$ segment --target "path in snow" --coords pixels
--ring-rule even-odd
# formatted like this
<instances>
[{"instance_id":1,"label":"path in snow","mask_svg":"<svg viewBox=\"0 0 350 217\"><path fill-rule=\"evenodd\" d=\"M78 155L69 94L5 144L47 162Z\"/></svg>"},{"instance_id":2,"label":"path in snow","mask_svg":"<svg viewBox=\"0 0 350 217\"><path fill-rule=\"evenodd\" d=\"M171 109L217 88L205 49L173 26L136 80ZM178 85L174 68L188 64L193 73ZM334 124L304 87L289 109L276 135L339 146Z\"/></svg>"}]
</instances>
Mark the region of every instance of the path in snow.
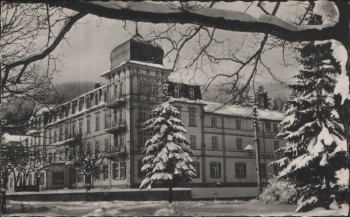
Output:
<instances>
[{"instance_id":1,"label":"path in snow","mask_svg":"<svg viewBox=\"0 0 350 217\"><path fill-rule=\"evenodd\" d=\"M26 213L11 213L8 215L20 215L24 216L29 215L53 216L62 215L87 216L117 216L115 215L132 216L159 215L178 215L203 216L226 215L237 215L235 216L246 215L254 216L261 215L275 216L288 215L318 216L335 215L346 215L348 210L348 205L345 204L343 208L332 210L326 210L319 208L307 213L295 213L296 205L281 205L265 204L259 201L254 200L250 201L240 201L237 200L233 201L188 201L174 202L173 209L167 209L168 203L165 201L113 201L109 202L105 201L95 202L87 202L83 201L77 202L24 202L29 209L27 209Z\"/></svg>"}]
</instances>

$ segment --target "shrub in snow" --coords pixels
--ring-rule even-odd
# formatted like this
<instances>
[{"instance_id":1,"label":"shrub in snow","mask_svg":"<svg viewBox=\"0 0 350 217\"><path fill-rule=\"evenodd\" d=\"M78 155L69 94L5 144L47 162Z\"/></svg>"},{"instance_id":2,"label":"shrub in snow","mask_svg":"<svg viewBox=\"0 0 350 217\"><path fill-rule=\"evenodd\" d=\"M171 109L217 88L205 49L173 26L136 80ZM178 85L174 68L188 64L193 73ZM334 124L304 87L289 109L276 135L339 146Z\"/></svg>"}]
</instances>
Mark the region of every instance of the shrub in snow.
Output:
<instances>
[{"instance_id":1,"label":"shrub in snow","mask_svg":"<svg viewBox=\"0 0 350 217\"><path fill-rule=\"evenodd\" d=\"M145 176L139 188L146 188L150 189L153 183L160 181L169 187L169 202L172 203L172 187L180 182L191 182L191 177L195 175L195 170L192 164L192 160L190 157L191 151L190 144L183 135L186 131L184 126L178 118L180 114L178 110L168 102L165 102L152 110L152 118L144 123L145 126L143 130L150 131L154 136L145 142L145 153L146 155L143 159L143 165L141 169Z\"/></svg>"},{"instance_id":2,"label":"shrub in snow","mask_svg":"<svg viewBox=\"0 0 350 217\"><path fill-rule=\"evenodd\" d=\"M260 200L266 203L277 204L282 204L280 203L288 204L292 204L296 203L298 194L294 184L292 182L274 179L272 179L269 184L264 190L262 194L259 197Z\"/></svg>"},{"instance_id":3,"label":"shrub in snow","mask_svg":"<svg viewBox=\"0 0 350 217\"><path fill-rule=\"evenodd\" d=\"M339 119L339 116L334 105L333 91L340 71L340 65L332 55L331 43L320 44L308 43L301 50L301 57L299 61L304 67L297 76L297 83L290 85L296 96L287 103L286 117L280 124L282 129L278 136L284 139L287 145L275 152L285 157L271 164L279 167L281 171L277 180L284 180L293 182L298 192L299 206L297 211L307 211L315 207L320 206L328 209L333 200L344 201L347 187L345 188L338 185L340 180L336 175L337 171L347 169L348 163L346 156L346 141L344 128Z\"/></svg>"}]
</instances>

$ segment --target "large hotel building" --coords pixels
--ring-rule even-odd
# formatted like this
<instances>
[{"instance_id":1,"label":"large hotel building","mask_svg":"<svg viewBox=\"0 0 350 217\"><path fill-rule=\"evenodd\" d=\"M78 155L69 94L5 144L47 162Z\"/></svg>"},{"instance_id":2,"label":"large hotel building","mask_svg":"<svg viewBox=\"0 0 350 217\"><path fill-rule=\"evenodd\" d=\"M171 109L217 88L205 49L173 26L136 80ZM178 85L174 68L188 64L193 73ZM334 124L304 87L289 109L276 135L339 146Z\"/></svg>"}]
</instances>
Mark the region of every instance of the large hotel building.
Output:
<instances>
[{"instance_id":1,"label":"large hotel building","mask_svg":"<svg viewBox=\"0 0 350 217\"><path fill-rule=\"evenodd\" d=\"M254 137L251 118L252 108L232 105L223 105L219 103L203 101L199 85L193 85L167 78L172 71L163 66L163 58L164 52L160 46L146 41L141 36L137 35L113 49L110 56L111 62L111 69L100 76L106 78L107 84L102 86L97 85L95 89L57 107L36 116L31 122L32 129L27 133L26 145L42 147L43 151L52 159L53 163L49 168L42 172L40 180L40 189L80 188L84 187L85 180L83 175L74 173L65 166L67 155L65 151L65 144L80 133L93 150L98 148L106 152L106 157L99 173L95 174L91 181L94 187L109 188L137 188L143 179L140 171L144 145L149 136L140 130L143 122L149 118L149 113L152 108L164 100L162 86L168 83L168 93L174 106L178 108L181 113L181 119L188 132L186 136L191 143L197 175L187 187L210 187L214 186L229 187L249 187L256 186L257 180L255 154L245 151L245 147L253 141ZM259 132L261 157L260 167L263 182L272 177L276 171L267 165L275 159L274 150L283 145L281 140L275 138L278 131L278 124L284 117L282 113L266 109L262 107L258 111ZM13 188L13 177L9 178L8 186ZM34 177L30 176L28 182L35 183Z\"/></svg>"}]
</instances>

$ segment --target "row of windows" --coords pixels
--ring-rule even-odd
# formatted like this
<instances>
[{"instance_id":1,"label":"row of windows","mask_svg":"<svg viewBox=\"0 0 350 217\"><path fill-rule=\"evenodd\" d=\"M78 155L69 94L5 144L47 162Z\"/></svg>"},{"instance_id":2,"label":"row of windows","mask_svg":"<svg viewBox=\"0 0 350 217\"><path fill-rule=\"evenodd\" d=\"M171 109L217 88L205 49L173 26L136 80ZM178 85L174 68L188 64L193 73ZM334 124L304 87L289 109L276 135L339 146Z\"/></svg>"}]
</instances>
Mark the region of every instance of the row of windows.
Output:
<instances>
[{"instance_id":1,"label":"row of windows","mask_svg":"<svg viewBox=\"0 0 350 217\"><path fill-rule=\"evenodd\" d=\"M149 84L145 81L140 81L139 92L141 94L148 94L155 95L156 97L157 93L158 85L155 83L151 83Z\"/></svg>"},{"instance_id":2,"label":"row of windows","mask_svg":"<svg viewBox=\"0 0 350 217\"><path fill-rule=\"evenodd\" d=\"M79 111L83 111L84 105L88 109L93 106L98 104L102 101L106 101L108 97L108 88L103 88L105 89L100 89L96 91L85 95L67 104L61 106L55 110L50 112L44 113L44 124L54 122L59 118L61 119L65 117L68 117L70 113L74 114ZM34 127L42 120L39 117L38 121L34 121L33 123ZM104 99L102 99L102 96L104 96Z\"/></svg>"},{"instance_id":3,"label":"row of windows","mask_svg":"<svg viewBox=\"0 0 350 217\"><path fill-rule=\"evenodd\" d=\"M143 70L138 69L140 68L131 68L130 71L131 74L142 75L144 75L148 77L151 76L155 76L157 78L163 78L164 72L160 71L150 71L149 69ZM166 74L165 77L167 77Z\"/></svg>"},{"instance_id":4,"label":"row of windows","mask_svg":"<svg viewBox=\"0 0 350 217\"><path fill-rule=\"evenodd\" d=\"M218 141L218 137L216 136L212 136L211 139L211 148L214 149L219 149ZM243 138L236 138L236 149L239 150L244 150L242 139ZM190 136L190 140L192 145L194 145L193 147L195 147L195 142L196 137L191 135ZM274 151L276 151L279 147L279 141L274 141ZM192 140L193 138L193 142L192 144Z\"/></svg>"},{"instance_id":5,"label":"row of windows","mask_svg":"<svg viewBox=\"0 0 350 217\"><path fill-rule=\"evenodd\" d=\"M235 177L238 178L247 178L247 168L246 163L240 162L238 162L234 164L235 172ZM221 166L221 162L211 162L210 165L210 178L221 178L222 176ZM266 164L262 163L260 165L260 174L262 178L267 178L267 171Z\"/></svg>"},{"instance_id":6,"label":"row of windows","mask_svg":"<svg viewBox=\"0 0 350 217\"><path fill-rule=\"evenodd\" d=\"M29 186L36 186L37 184L37 179L35 175L30 173L29 175L28 173L27 184ZM16 185L21 186L25 185L24 184L24 179L22 175L20 174L18 174L17 176L18 184ZM45 174L41 173L39 179L39 185L44 185L44 175ZM9 188L13 188L14 186L14 181L13 177L9 177Z\"/></svg>"},{"instance_id":7,"label":"row of windows","mask_svg":"<svg viewBox=\"0 0 350 217\"><path fill-rule=\"evenodd\" d=\"M139 142L140 146L144 145L148 138L149 138L153 135L151 133L141 132L140 131ZM216 150L220 148L219 147L218 136L212 136L211 139L211 148ZM189 138L192 150L193 148L194 150L197 146L197 139L196 135L190 135ZM242 138L236 138L236 149L243 152L244 148L243 142ZM279 141L274 141L274 151L278 149L279 149L280 145L279 146Z\"/></svg>"},{"instance_id":8,"label":"row of windows","mask_svg":"<svg viewBox=\"0 0 350 217\"><path fill-rule=\"evenodd\" d=\"M111 171L112 179L115 180L122 180L126 179L126 162L116 162L111 165ZM110 176L109 169L109 165L107 164L105 164L101 166L100 171L96 172L94 175L94 177L95 181L108 180L109 180L109 174Z\"/></svg>"},{"instance_id":9,"label":"row of windows","mask_svg":"<svg viewBox=\"0 0 350 217\"><path fill-rule=\"evenodd\" d=\"M53 143L71 138L71 136L80 135L84 134L83 133L83 119L79 119L68 124L62 124L57 128L59 129L50 130L50 128L47 132L46 138L47 138L49 143ZM111 113L108 111L104 113L104 128L109 128L116 125L121 121L122 121L122 112L121 108L120 110L115 109L114 115L114 119L112 121L111 118ZM101 130L101 119L99 111L98 113L95 113L94 117L94 122L95 130L96 132ZM86 133L91 133L92 131L92 116L90 115L86 117Z\"/></svg>"},{"instance_id":10,"label":"row of windows","mask_svg":"<svg viewBox=\"0 0 350 217\"><path fill-rule=\"evenodd\" d=\"M241 120L235 120L235 127L236 125L235 129L240 130L242 129L242 124ZM211 117L211 127L218 127L217 120L217 118L215 117ZM271 132L272 128L271 130L271 123L269 122L264 122L265 124L265 129L267 132ZM275 123L273 125L273 132L276 133L278 132L278 125L279 124Z\"/></svg>"},{"instance_id":11,"label":"row of windows","mask_svg":"<svg viewBox=\"0 0 350 217\"><path fill-rule=\"evenodd\" d=\"M238 178L247 178L247 168L246 163L240 162L238 162L234 164L235 172L235 177ZM210 178L222 178L221 162L211 162L209 166L210 166ZM200 168L200 162L194 160L193 165L196 171L196 176L192 177L195 178L200 178L201 169ZM267 174L266 169L266 164L260 163L261 169L261 176L262 178L266 178ZM141 171L142 165L142 160L139 160L137 166L138 164L138 178L143 178L144 176L143 172Z\"/></svg>"},{"instance_id":12,"label":"row of windows","mask_svg":"<svg viewBox=\"0 0 350 217\"><path fill-rule=\"evenodd\" d=\"M179 98L181 97L180 94L180 89L179 85L175 85L174 88L174 96L175 98ZM189 98L190 100L194 100L195 98L195 92L193 88L189 88Z\"/></svg>"}]
</instances>

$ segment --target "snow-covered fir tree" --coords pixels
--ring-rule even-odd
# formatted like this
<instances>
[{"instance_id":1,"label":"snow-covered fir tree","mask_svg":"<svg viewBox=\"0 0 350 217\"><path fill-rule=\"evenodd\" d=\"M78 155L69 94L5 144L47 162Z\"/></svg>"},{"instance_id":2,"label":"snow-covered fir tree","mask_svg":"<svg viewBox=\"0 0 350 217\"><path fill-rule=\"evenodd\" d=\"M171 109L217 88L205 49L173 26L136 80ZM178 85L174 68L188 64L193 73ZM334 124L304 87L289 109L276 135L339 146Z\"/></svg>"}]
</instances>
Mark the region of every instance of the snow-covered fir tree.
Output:
<instances>
[{"instance_id":1,"label":"snow-covered fir tree","mask_svg":"<svg viewBox=\"0 0 350 217\"><path fill-rule=\"evenodd\" d=\"M145 142L145 149L144 153L147 155L143 158L143 165L141 169L145 176L139 188L151 188L153 183L159 181L169 187L169 203L172 203L172 188L178 183L186 183L190 182L192 177L195 176L196 172L192 164L192 160L190 156L191 152L190 144L183 134L187 132L179 118L180 112L168 102L165 102L153 109L151 113L152 115L151 119L145 122L143 130L150 132L154 136Z\"/></svg>"},{"instance_id":2,"label":"snow-covered fir tree","mask_svg":"<svg viewBox=\"0 0 350 217\"><path fill-rule=\"evenodd\" d=\"M303 67L298 75L296 76L297 82L289 86L294 91L294 97L288 101L287 106L286 117L279 125L283 128L277 137L284 139L287 145L275 152L285 157L272 163L281 169L278 179L286 181L292 181L296 186L298 193L298 207L296 211L300 212L307 211L315 207L323 207L328 208L334 200L338 201L345 200L348 186L340 186L348 182L341 179L348 179L348 175L340 175L348 172L348 162L346 156L346 142L344 129L340 121L334 105L333 93L337 77L340 71L340 66L336 60L332 55L332 43L317 44L313 43L308 43L300 49L300 57L299 61Z\"/></svg>"}]
</instances>

